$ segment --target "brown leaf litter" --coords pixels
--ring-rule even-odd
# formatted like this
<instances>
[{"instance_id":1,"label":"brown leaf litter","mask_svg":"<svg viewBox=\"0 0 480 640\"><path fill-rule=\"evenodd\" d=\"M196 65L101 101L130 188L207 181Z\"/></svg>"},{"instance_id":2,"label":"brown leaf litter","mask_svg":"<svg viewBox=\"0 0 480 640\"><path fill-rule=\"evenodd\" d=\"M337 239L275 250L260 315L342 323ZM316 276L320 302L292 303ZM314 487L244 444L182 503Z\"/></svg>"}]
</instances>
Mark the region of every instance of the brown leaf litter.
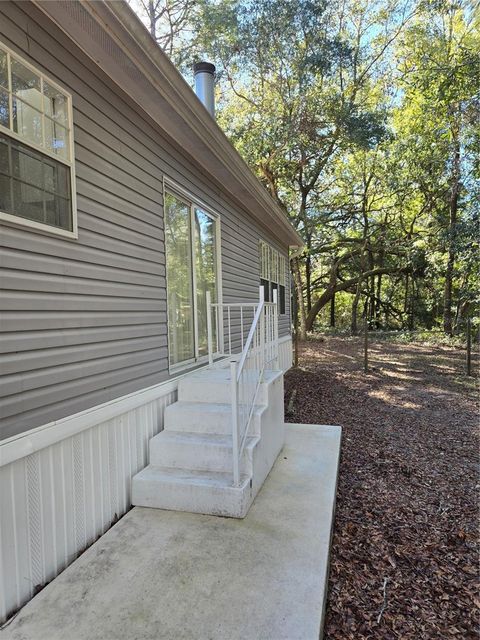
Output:
<instances>
[{"instance_id":1,"label":"brown leaf litter","mask_svg":"<svg viewBox=\"0 0 480 640\"><path fill-rule=\"evenodd\" d=\"M371 369L366 375L363 371L361 339L329 338L300 344L299 367L288 372L285 381L285 399L289 422L338 424L343 427L342 450L330 570L329 591L324 636L325 640L417 640L476 639L480 636L478 550L478 492L479 486L478 408L474 380L465 376L464 353L455 349L414 344L409 345L373 342L370 352Z\"/></svg>"}]
</instances>

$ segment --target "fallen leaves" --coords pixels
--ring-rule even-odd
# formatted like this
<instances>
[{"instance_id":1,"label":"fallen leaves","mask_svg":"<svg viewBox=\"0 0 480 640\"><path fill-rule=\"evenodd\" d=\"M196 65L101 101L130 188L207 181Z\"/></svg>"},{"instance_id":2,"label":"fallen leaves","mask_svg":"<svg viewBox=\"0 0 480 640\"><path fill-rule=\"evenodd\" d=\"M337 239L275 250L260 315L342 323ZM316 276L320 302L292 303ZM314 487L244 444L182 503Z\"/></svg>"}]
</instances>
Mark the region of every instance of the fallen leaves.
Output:
<instances>
[{"instance_id":1,"label":"fallen leaves","mask_svg":"<svg viewBox=\"0 0 480 640\"><path fill-rule=\"evenodd\" d=\"M363 374L360 341L329 338L321 342L311 341L301 344L300 368L289 371L285 381L286 406L295 388L294 411L288 418L291 422L331 424L340 424L343 428L342 452L330 570L329 592L324 637L328 640L411 640L478 639L480 628L478 586L478 414L471 382L448 372L461 370L464 354L453 349L390 344L386 342L376 344L372 361L376 370Z\"/></svg>"}]
</instances>

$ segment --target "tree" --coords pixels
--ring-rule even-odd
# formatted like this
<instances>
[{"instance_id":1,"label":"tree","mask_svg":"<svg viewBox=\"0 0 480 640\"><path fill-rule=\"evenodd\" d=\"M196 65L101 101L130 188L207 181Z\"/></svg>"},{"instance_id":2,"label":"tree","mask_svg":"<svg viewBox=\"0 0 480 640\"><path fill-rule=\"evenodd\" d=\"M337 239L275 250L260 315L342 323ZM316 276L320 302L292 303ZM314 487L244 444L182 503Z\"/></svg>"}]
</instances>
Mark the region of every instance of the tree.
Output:
<instances>
[{"instance_id":1,"label":"tree","mask_svg":"<svg viewBox=\"0 0 480 640\"><path fill-rule=\"evenodd\" d=\"M190 55L192 28L194 17L198 4L197 0L127 0L145 23L151 35L168 56L179 66L189 62L188 57Z\"/></svg>"},{"instance_id":2,"label":"tree","mask_svg":"<svg viewBox=\"0 0 480 640\"><path fill-rule=\"evenodd\" d=\"M372 90L372 81L382 70L387 52L409 18L407 6L397 2L373 3L344 2L340 6L308 0L264 0L260 2L206 2L203 7L198 48L221 65L221 100L219 106L219 120L233 142L258 175L279 205L288 213L305 240L305 255L295 258L293 270L297 288L302 336L311 328L319 310L330 302L336 290L343 290L345 286L337 277L337 268L346 260L343 252L330 263L330 278L324 291L317 294L312 285L312 273L325 206L325 194L331 195L334 160L350 148L366 149L378 143L385 133L384 112L380 94ZM379 21L384 25L379 32L372 26Z\"/></svg>"},{"instance_id":3,"label":"tree","mask_svg":"<svg viewBox=\"0 0 480 640\"><path fill-rule=\"evenodd\" d=\"M459 226L462 220L471 216L473 187L472 180L474 160L468 155L476 137L478 141L480 114L480 57L479 16L471 11L468 3L444 1L425 5L415 23L406 30L400 53L402 75L400 83L405 92L401 134L405 139L414 138L415 160L415 173L421 170L422 183L417 186L430 206L429 212L435 221L438 233L436 240L441 239L446 257L443 272L444 285L443 321L444 331L451 335L454 328L454 303L453 299L454 281L461 275L456 272L459 246Z\"/></svg>"},{"instance_id":4,"label":"tree","mask_svg":"<svg viewBox=\"0 0 480 640\"><path fill-rule=\"evenodd\" d=\"M451 334L478 302L479 277L477 256L480 179L480 57L479 14L463 0L309 0L173 0L143 4L143 10L151 13L150 29L181 66L195 58L206 58L216 63L219 124L305 239L305 251L291 261L302 338L322 322L332 325L348 322L353 332L357 331L359 309L363 309L371 327L430 328L442 322L446 332ZM179 12L180 20L165 19L164 6Z\"/></svg>"}]
</instances>

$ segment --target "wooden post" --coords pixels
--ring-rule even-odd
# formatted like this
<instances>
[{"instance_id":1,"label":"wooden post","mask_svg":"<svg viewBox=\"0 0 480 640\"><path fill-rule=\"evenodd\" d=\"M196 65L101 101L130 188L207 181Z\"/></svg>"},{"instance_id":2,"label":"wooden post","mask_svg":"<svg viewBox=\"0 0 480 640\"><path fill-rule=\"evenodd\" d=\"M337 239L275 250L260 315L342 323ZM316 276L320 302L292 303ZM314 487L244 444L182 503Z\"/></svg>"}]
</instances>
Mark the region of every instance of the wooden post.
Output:
<instances>
[{"instance_id":1,"label":"wooden post","mask_svg":"<svg viewBox=\"0 0 480 640\"><path fill-rule=\"evenodd\" d=\"M466 362L467 366L467 376L471 376L472 375L471 364L471 320L469 317L467 320L467 353L466 358L467 358Z\"/></svg>"},{"instance_id":2,"label":"wooden post","mask_svg":"<svg viewBox=\"0 0 480 640\"><path fill-rule=\"evenodd\" d=\"M368 320L366 316L365 315L364 322L364 371L368 373Z\"/></svg>"}]
</instances>

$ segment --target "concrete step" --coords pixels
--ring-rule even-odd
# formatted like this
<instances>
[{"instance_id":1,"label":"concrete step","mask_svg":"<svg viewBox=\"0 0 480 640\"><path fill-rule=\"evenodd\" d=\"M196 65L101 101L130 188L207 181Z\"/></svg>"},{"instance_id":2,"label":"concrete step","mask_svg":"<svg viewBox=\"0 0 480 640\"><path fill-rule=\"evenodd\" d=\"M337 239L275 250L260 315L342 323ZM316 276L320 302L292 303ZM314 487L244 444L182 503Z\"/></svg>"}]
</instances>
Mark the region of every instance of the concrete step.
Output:
<instances>
[{"instance_id":1,"label":"concrete step","mask_svg":"<svg viewBox=\"0 0 480 640\"><path fill-rule=\"evenodd\" d=\"M250 477L242 474L239 487L232 487L232 473L198 471L150 465L133 477L132 484L132 504L138 506L232 517L243 518L246 514L253 498Z\"/></svg>"},{"instance_id":2,"label":"concrete step","mask_svg":"<svg viewBox=\"0 0 480 640\"><path fill-rule=\"evenodd\" d=\"M165 431L180 431L210 434L223 434L227 435L231 434L232 427L231 420L231 403L212 403L200 402L178 401L167 406L164 415L164 427ZM252 416L252 423L248 432L253 435L259 435L260 431L261 417L266 408L264 405L257 405Z\"/></svg>"},{"instance_id":3,"label":"concrete step","mask_svg":"<svg viewBox=\"0 0 480 640\"><path fill-rule=\"evenodd\" d=\"M231 473L233 468L232 443L232 435L193 433L182 431L168 431L164 430L151 439L149 444L150 464L157 467L181 468L196 471L207 471ZM252 470L252 458L253 450L259 441L259 437L248 437L245 445L240 464L241 472L251 476Z\"/></svg>"},{"instance_id":4,"label":"concrete step","mask_svg":"<svg viewBox=\"0 0 480 640\"><path fill-rule=\"evenodd\" d=\"M229 404L231 401L231 384L230 369L214 369L210 370L202 370L191 375L185 377L180 380L178 388L178 401L213 403L225 403ZM268 385L277 377L284 374L279 371L264 371L263 380L259 388L256 400L257 405L264 405L268 404Z\"/></svg>"}]
</instances>

